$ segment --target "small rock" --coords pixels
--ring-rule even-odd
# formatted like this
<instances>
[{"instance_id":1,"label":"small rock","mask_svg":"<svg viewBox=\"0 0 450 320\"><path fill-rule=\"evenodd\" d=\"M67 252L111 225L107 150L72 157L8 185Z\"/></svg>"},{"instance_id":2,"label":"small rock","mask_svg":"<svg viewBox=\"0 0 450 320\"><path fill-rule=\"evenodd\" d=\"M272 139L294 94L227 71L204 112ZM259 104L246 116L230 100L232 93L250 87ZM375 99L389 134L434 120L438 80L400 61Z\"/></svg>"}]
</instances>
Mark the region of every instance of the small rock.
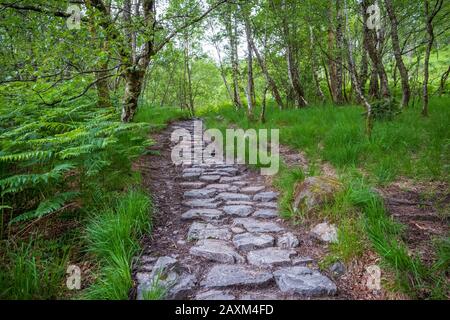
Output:
<instances>
[{"instance_id":1,"label":"small rock","mask_svg":"<svg viewBox=\"0 0 450 320\"><path fill-rule=\"evenodd\" d=\"M195 297L195 300L235 300L235 296L227 292L216 290L210 290L205 292L197 294Z\"/></svg>"},{"instance_id":2,"label":"small rock","mask_svg":"<svg viewBox=\"0 0 450 320\"><path fill-rule=\"evenodd\" d=\"M220 180L221 176L219 175L203 175L199 178L201 181L210 182L214 182Z\"/></svg>"},{"instance_id":3,"label":"small rock","mask_svg":"<svg viewBox=\"0 0 450 320\"><path fill-rule=\"evenodd\" d=\"M270 209L260 209L256 211L255 212L253 215L254 217L263 218L271 218L278 217L278 213L276 210Z\"/></svg>"},{"instance_id":4,"label":"small rock","mask_svg":"<svg viewBox=\"0 0 450 320\"><path fill-rule=\"evenodd\" d=\"M333 225L327 224L329 223L324 222L317 225L311 230L311 234L318 239L324 242L331 243L337 243L338 241L338 237L337 228Z\"/></svg>"},{"instance_id":5,"label":"small rock","mask_svg":"<svg viewBox=\"0 0 450 320\"><path fill-rule=\"evenodd\" d=\"M263 286L269 284L273 279L272 273L255 269L242 265L224 265L222 264L213 266L208 273L204 281L200 284L208 288L236 286L243 286L247 285L252 286Z\"/></svg>"},{"instance_id":6,"label":"small rock","mask_svg":"<svg viewBox=\"0 0 450 320\"><path fill-rule=\"evenodd\" d=\"M309 265L315 262L314 261L311 257L296 257L292 259L292 264L295 265Z\"/></svg>"},{"instance_id":7,"label":"small rock","mask_svg":"<svg viewBox=\"0 0 450 320\"><path fill-rule=\"evenodd\" d=\"M187 198L201 199L208 198L212 197L216 192L216 190L214 189L208 189L204 188L206 189L195 189L184 192L184 197Z\"/></svg>"},{"instance_id":8,"label":"small rock","mask_svg":"<svg viewBox=\"0 0 450 320\"><path fill-rule=\"evenodd\" d=\"M224 192L218 194L217 198L226 201L246 201L250 200L250 197L248 195L237 193L232 193Z\"/></svg>"},{"instance_id":9,"label":"small rock","mask_svg":"<svg viewBox=\"0 0 450 320\"><path fill-rule=\"evenodd\" d=\"M220 204L220 202L215 202L215 200L213 199L195 199L191 200L183 202L184 205L193 208L200 207L204 208L208 208L212 209L213 208L217 208Z\"/></svg>"},{"instance_id":10,"label":"small rock","mask_svg":"<svg viewBox=\"0 0 450 320\"><path fill-rule=\"evenodd\" d=\"M214 209L209 209L197 208L195 209L191 209L186 212L182 214L181 218L184 220L201 219L208 221L213 220L217 220L223 217L224 213L222 211Z\"/></svg>"},{"instance_id":11,"label":"small rock","mask_svg":"<svg viewBox=\"0 0 450 320\"><path fill-rule=\"evenodd\" d=\"M167 294L166 299L175 300L179 300L186 299L193 291L196 285L197 281L195 275L183 273L177 279L173 286L170 287Z\"/></svg>"},{"instance_id":12,"label":"small rock","mask_svg":"<svg viewBox=\"0 0 450 320\"><path fill-rule=\"evenodd\" d=\"M234 176L232 177L223 177L220 179L220 183L227 183L239 181L243 179L245 177L241 176Z\"/></svg>"},{"instance_id":13,"label":"small rock","mask_svg":"<svg viewBox=\"0 0 450 320\"><path fill-rule=\"evenodd\" d=\"M299 245L299 241L296 236L292 233L290 232L288 232L278 237L277 244L279 247L285 249L297 247Z\"/></svg>"},{"instance_id":14,"label":"small rock","mask_svg":"<svg viewBox=\"0 0 450 320\"><path fill-rule=\"evenodd\" d=\"M265 186L250 186L241 189L241 192L250 194L254 194L261 191L265 189Z\"/></svg>"},{"instance_id":15,"label":"small rock","mask_svg":"<svg viewBox=\"0 0 450 320\"><path fill-rule=\"evenodd\" d=\"M228 205L223 207L223 211L227 214L229 215L236 216L244 217L248 216L253 212L253 208L251 206L245 205Z\"/></svg>"},{"instance_id":16,"label":"small rock","mask_svg":"<svg viewBox=\"0 0 450 320\"><path fill-rule=\"evenodd\" d=\"M244 233L245 231L244 229L237 227L232 227L231 230L232 232L237 234Z\"/></svg>"},{"instance_id":17,"label":"small rock","mask_svg":"<svg viewBox=\"0 0 450 320\"><path fill-rule=\"evenodd\" d=\"M189 252L193 255L205 258L206 259L223 263L242 263L246 260L241 256L230 246L226 242L221 240L206 239L198 242L196 246L192 247Z\"/></svg>"},{"instance_id":18,"label":"small rock","mask_svg":"<svg viewBox=\"0 0 450 320\"><path fill-rule=\"evenodd\" d=\"M247 258L249 263L258 266L279 266L288 264L292 263L290 257L296 254L296 252L292 250L285 250L278 248L271 247L273 248L268 248L257 250L251 251L248 253Z\"/></svg>"},{"instance_id":19,"label":"small rock","mask_svg":"<svg viewBox=\"0 0 450 320\"><path fill-rule=\"evenodd\" d=\"M197 189L201 188L206 184L203 182L181 182L179 185L184 188L187 189Z\"/></svg>"},{"instance_id":20,"label":"small rock","mask_svg":"<svg viewBox=\"0 0 450 320\"><path fill-rule=\"evenodd\" d=\"M272 201L277 199L278 194L279 193L270 191L268 192L261 192L257 194L254 195L253 199L254 201L267 202Z\"/></svg>"},{"instance_id":21,"label":"small rock","mask_svg":"<svg viewBox=\"0 0 450 320\"><path fill-rule=\"evenodd\" d=\"M186 173L182 174L182 178L186 180L194 180L200 176L200 173L195 173L195 172L193 173Z\"/></svg>"},{"instance_id":22,"label":"small rock","mask_svg":"<svg viewBox=\"0 0 450 320\"><path fill-rule=\"evenodd\" d=\"M218 227L208 224L198 222L194 222L189 229L187 238L190 240L216 239L221 240L231 240L231 232L226 228L222 228Z\"/></svg>"},{"instance_id":23,"label":"small rock","mask_svg":"<svg viewBox=\"0 0 450 320\"><path fill-rule=\"evenodd\" d=\"M210 184L205 187L205 188L209 189L213 189L221 191L224 191L228 189L229 187L230 189L230 184Z\"/></svg>"},{"instance_id":24,"label":"small rock","mask_svg":"<svg viewBox=\"0 0 450 320\"><path fill-rule=\"evenodd\" d=\"M259 221L255 219L251 218L238 218L234 219L234 225L238 226L241 225L248 231L251 232L278 232L284 230L278 224L271 222Z\"/></svg>"},{"instance_id":25,"label":"small rock","mask_svg":"<svg viewBox=\"0 0 450 320\"><path fill-rule=\"evenodd\" d=\"M278 208L278 204L275 202L260 202L262 203L257 203L258 208L259 207L266 208L274 208L274 209Z\"/></svg>"},{"instance_id":26,"label":"small rock","mask_svg":"<svg viewBox=\"0 0 450 320\"><path fill-rule=\"evenodd\" d=\"M335 262L329 269L332 274L337 277L339 277L345 274L346 270L346 268L344 264L338 261L339 262Z\"/></svg>"},{"instance_id":27,"label":"small rock","mask_svg":"<svg viewBox=\"0 0 450 320\"><path fill-rule=\"evenodd\" d=\"M311 297L326 295L334 295L337 290L336 285L331 280L317 272L305 267L296 266L279 269L273 273L278 286L282 292L293 294L298 294L302 296Z\"/></svg>"},{"instance_id":28,"label":"small rock","mask_svg":"<svg viewBox=\"0 0 450 320\"><path fill-rule=\"evenodd\" d=\"M245 233L243 234L238 234L233 237L233 243L238 250L248 251L257 249L266 248L272 246L274 242L274 238L267 234L259 234Z\"/></svg>"}]
</instances>

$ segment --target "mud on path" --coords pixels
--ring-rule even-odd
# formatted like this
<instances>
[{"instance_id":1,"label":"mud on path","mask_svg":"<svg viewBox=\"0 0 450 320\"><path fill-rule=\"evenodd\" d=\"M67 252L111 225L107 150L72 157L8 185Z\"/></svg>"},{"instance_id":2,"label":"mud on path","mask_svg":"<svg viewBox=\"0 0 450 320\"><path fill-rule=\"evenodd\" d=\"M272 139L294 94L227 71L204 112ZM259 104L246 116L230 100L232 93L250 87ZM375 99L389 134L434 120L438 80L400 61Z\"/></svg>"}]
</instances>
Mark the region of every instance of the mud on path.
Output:
<instances>
[{"instance_id":1,"label":"mud on path","mask_svg":"<svg viewBox=\"0 0 450 320\"><path fill-rule=\"evenodd\" d=\"M207 158L206 163L176 166L171 159L172 146L176 145L169 140L173 129L185 129L193 134L193 121L181 121L172 124L165 130L152 137L157 143L152 147L160 153L144 156L137 165L143 175L144 183L154 198L153 232L144 242L144 252L135 265L134 276L136 284L133 294L135 298L141 299L157 288L163 288L166 299L279 299L342 298L334 282L318 270L317 261L307 254L311 252L307 244L310 240L301 228L293 227L283 221L278 215L277 202L278 194L267 185L264 177L242 165L221 163L213 163ZM200 136L193 136L194 148L205 148Z\"/></svg>"}]
</instances>

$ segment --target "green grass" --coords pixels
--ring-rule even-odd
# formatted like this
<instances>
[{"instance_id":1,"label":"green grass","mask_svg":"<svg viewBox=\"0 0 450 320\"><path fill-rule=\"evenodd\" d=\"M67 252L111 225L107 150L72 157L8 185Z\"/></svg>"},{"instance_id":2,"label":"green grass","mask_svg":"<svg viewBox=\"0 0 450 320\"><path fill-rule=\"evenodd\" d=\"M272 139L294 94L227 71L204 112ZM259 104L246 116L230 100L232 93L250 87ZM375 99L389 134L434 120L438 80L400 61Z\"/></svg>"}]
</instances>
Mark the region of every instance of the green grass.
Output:
<instances>
[{"instance_id":1,"label":"green grass","mask_svg":"<svg viewBox=\"0 0 450 320\"><path fill-rule=\"evenodd\" d=\"M189 114L185 111L183 111L178 108L172 107L155 107L148 105L141 105L138 110L133 120L135 122L142 122L149 123L152 131L158 131L164 129L170 121L176 120L189 119Z\"/></svg>"},{"instance_id":2,"label":"green grass","mask_svg":"<svg viewBox=\"0 0 450 320\"><path fill-rule=\"evenodd\" d=\"M68 247L62 242L40 239L32 239L29 241L20 241L17 243L5 243L4 252L2 252L2 266L0 269L0 299L24 300L35 299L55 299L65 291L63 286L68 258Z\"/></svg>"},{"instance_id":3,"label":"green grass","mask_svg":"<svg viewBox=\"0 0 450 320\"><path fill-rule=\"evenodd\" d=\"M87 247L90 254L92 254L99 263L100 269L98 278L94 284L86 290L85 297L89 299L127 299L130 290L132 286L131 269L132 258L138 254L140 250L139 239L146 233L150 231L151 227L150 219L151 211L151 203L147 195L140 191L131 190L129 193L119 199L114 209L99 212L94 215L86 229Z\"/></svg>"}]
</instances>

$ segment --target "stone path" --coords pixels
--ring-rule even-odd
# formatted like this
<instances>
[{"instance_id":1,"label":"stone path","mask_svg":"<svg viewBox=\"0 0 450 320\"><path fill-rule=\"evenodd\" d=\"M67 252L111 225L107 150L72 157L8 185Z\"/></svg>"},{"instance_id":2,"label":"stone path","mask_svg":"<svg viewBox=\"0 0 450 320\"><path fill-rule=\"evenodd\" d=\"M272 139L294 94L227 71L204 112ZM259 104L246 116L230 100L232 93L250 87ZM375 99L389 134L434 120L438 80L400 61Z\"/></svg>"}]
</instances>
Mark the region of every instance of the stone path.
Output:
<instances>
[{"instance_id":1,"label":"stone path","mask_svg":"<svg viewBox=\"0 0 450 320\"><path fill-rule=\"evenodd\" d=\"M148 292L158 288L164 288L167 299L225 300L238 299L293 299L329 297L336 294L336 285L313 267L314 262L311 258L302 256L298 253L302 242L289 229L278 215L277 204L278 193L265 186L263 177L248 171L246 167L237 164L211 163L206 163L180 166L180 179L179 184L183 190L182 204L173 211L174 218L187 227L173 233L179 251L173 249L166 255L155 256L147 255L141 257L137 275L137 298L142 299ZM186 121L173 124L170 129L186 129L193 133L193 121ZM194 148L203 148L200 136L194 136Z\"/></svg>"}]
</instances>

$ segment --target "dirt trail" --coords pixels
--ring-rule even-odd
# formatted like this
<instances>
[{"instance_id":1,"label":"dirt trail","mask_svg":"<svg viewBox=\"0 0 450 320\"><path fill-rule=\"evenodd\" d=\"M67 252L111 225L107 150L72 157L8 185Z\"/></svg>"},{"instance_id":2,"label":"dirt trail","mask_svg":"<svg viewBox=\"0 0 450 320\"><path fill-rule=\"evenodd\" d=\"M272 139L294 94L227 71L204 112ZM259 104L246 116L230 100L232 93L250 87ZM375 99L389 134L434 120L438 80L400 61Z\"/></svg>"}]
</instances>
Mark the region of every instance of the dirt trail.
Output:
<instances>
[{"instance_id":1,"label":"dirt trail","mask_svg":"<svg viewBox=\"0 0 450 320\"><path fill-rule=\"evenodd\" d=\"M211 163L210 158L201 164L175 166L171 160L171 151L174 144L170 140L171 131L184 128L193 134L193 121L175 122L154 138L157 143L154 148L162 153L158 156L145 156L138 167L143 172L144 180L154 197L155 208L154 229L151 237L145 241L145 253L138 261L135 277L137 283L135 295L139 300L157 288L164 288L167 299L284 299L331 298L336 296L337 288L333 281L318 271L316 260L305 254L304 244L310 241L299 228L293 229L278 216L277 202L278 194L265 184L264 177L242 165L221 163ZM204 146L200 135L193 135L194 149L201 150Z\"/></svg>"}]
</instances>

